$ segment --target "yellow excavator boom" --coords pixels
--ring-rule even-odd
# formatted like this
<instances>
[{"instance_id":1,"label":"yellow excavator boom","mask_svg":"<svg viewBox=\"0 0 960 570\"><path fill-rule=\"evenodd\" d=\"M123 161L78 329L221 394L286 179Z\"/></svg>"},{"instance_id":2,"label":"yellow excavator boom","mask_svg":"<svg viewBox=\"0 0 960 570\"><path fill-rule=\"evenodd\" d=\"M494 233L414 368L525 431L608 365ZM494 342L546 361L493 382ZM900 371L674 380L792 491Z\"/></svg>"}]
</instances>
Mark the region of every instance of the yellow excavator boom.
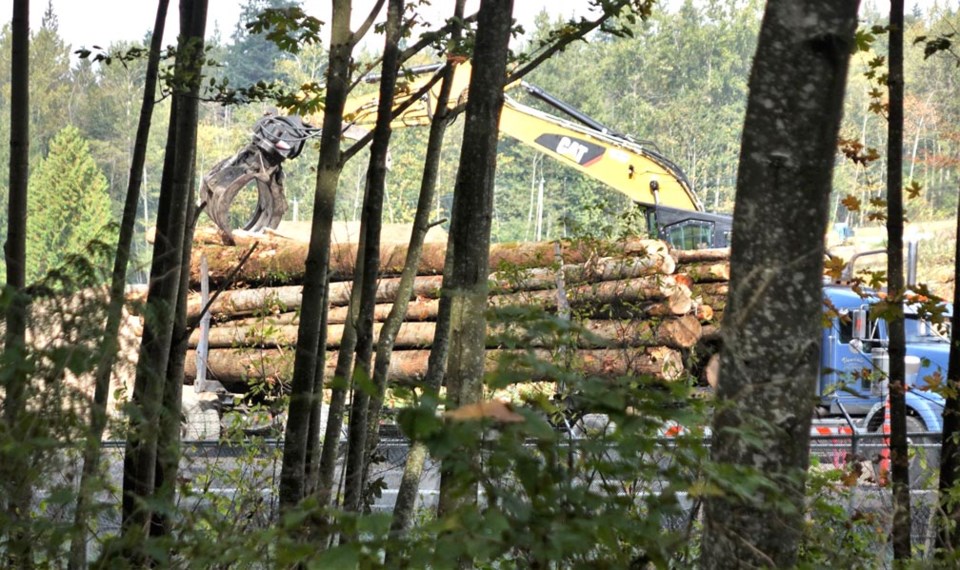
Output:
<instances>
[{"instance_id":1,"label":"yellow excavator boom","mask_svg":"<svg viewBox=\"0 0 960 570\"><path fill-rule=\"evenodd\" d=\"M624 137L616 136L548 114L520 103L506 95L500 125L501 132L626 195L634 201L647 206L657 206L699 212L705 210L681 170L657 151ZM376 121L378 93L349 98L344 111L345 125L355 128L370 128ZM435 110L439 82L419 101L414 103L393 122L393 127L428 126ZM470 70L469 62L458 65L451 91L450 106L455 106L466 101ZM424 66L414 81L401 83L402 92L397 93L395 107L405 101L430 80L424 70L434 70L440 66ZM514 82L507 89L521 86L522 82ZM318 124L318 117L310 117L312 124Z\"/></svg>"}]
</instances>

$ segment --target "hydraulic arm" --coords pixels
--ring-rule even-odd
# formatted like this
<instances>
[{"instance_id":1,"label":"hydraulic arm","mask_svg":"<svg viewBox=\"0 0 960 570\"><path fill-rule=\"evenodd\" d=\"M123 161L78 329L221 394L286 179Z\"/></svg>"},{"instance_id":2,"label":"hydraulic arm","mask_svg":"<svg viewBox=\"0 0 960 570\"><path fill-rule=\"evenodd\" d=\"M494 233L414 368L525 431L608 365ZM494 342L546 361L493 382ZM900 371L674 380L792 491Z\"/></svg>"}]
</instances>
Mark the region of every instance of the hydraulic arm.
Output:
<instances>
[{"instance_id":1,"label":"hydraulic arm","mask_svg":"<svg viewBox=\"0 0 960 570\"><path fill-rule=\"evenodd\" d=\"M640 141L613 131L587 115L538 88L523 82L515 82L506 89L520 88L574 120L563 119L522 104L506 95L499 128L503 133L531 147L627 196L645 210L649 229L679 249L728 246L731 220L728 216L706 213L687 178L679 166L660 153L652 143ZM356 138L356 131L371 127L376 119L377 94L351 97L345 108L345 136ZM394 128L428 125L436 106L437 85L397 117L393 124ZM415 79L402 87L404 91L397 95L397 106L406 101L429 81L429 73L439 70L440 64L412 68ZM460 64L455 75L450 106L462 104L466 99L470 69L469 64ZM230 189L228 199L219 201L229 203L237 191L234 185L222 180L221 185ZM290 135L296 139L306 136L307 131L302 130ZM261 195L277 201L276 192L266 195L261 187ZM222 230L229 235L229 230L215 217Z\"/></svg>"}]
</instances>

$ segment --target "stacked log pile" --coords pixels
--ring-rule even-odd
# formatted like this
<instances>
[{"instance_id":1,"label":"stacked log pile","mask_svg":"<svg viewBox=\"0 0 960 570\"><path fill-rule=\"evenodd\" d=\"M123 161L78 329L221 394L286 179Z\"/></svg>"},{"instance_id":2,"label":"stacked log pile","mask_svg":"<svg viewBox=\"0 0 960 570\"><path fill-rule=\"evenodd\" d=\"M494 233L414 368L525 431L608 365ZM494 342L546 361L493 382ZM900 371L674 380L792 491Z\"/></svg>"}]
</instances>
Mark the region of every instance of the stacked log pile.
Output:
<instances>
[{"instance_id":1,"label":"stacked log pile","mask_svg":"<svg viewBox=\"0 0 960 570\"><path fill-rule=\"evenodd\" d=\"M702 324L702 337L708 341L719 337L719 329L729 290L730 269L729 248L680 251L673 251L672 254L675 258L677 275L689 285L698 308L697 315Z\"/></svg>"},{"instance_id":2,"label":"stacked log pile","mask_svg":"<svg viewBox=\"0 0 960 570\"><path fill-rule=\"evenodd\" d=\"M523 243L494 245L491 249L491 294L489 304L494 313L532 307L554 313L570 314L582 325L580 334L568 344L575 350L575 361L585 373L611 377L629 374L651 374L668 381L683 377L683 353L701 341L704 323L713 323L721 311L729 270L725 251L672 252L660 241L633 239L614 243ZM263 239L239 271L233 270L252 245L250 239L239 238L237 246L225 246L209 242L195 244L190 280L196 285L200 280L200 257L206 255L212 289L226 287L209 309L214 323L208 333L207 379L216 379L233 391L252 380L282 384L290 378L298 326L306 243L275 238ZM390 367L392 380L415 385L425 374L438 308L445 243L426 243L411 301L397 339ZM325 363L328 374L332 372L344 328L357 249L355 244L334 245L331 258L330 310ZM491 370L502 355L524 349L550 360L558 347L554 339L524 331L516 314L505 322L492 318L488 340L488 362ZM376 335L396 299L398 279L406 253L406 244L383 244L381 251L381 280L377 287ZM198 294L190 300L189 316L196 323L203 310ZM188 382L196 377L196 354L189 353L186 372ZM193 351L200 342L200 330L194 330L189 343Z\"/></svg>"}]
</instances>

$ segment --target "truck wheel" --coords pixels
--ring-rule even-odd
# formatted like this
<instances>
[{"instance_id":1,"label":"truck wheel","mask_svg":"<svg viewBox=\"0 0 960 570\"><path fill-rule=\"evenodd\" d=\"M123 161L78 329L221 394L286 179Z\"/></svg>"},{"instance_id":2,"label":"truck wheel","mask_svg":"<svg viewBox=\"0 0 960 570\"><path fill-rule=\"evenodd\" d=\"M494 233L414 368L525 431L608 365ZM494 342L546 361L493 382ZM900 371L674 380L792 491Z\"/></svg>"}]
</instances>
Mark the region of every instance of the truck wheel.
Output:
<instances>
[{"instance_id":1,"label":"truck wheel","mask_svg":"<svg viewBox=\"0 0 960 570\"><path fill-rule=\"evenodd\" d=\"M921 489L929 487L939 467L939 448L926 438L910 436L908 435L909 471L909 480L911 489ZM908 415L906 419L907 434L926 432L927 428L922 420L914 416ZM879 420L871 422L869 428L871 432L878 432L882 430L882 413ZM879 472L878 458L874 460L874 473Z\"/></svg>"},{"instance_id":2,"label":"truck wheel","mask_svg":"<svg viewBox=\"0 0 960 570\"><path fill-rule=\"evenodd\" d=\"M936 481L931 481L939 469L939 447L928 438L920 437L908 437L910 466L910 483L911 489L921 489L936 485ZM928 431L922 420L914 416L907 416L906 421L908 434Z\"/></svg>"}]
</instances>

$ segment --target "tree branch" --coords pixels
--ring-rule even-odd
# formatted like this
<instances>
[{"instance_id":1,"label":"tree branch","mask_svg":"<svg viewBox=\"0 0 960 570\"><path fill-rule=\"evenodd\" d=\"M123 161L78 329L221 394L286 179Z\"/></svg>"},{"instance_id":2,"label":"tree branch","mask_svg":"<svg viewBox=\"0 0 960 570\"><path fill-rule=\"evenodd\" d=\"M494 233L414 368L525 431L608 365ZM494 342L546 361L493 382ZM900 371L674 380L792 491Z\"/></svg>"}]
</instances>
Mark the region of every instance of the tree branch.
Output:
<instances>
[{"instance_id":1,"label":"tree branch","mask_svg":"<svg viewBox=\"0 0 960 570\"><path fill-rule=\"evenodd\" d=\"M224 291L231 287L237 275L255 251L259 246L261 242L257 241L251 245L249 249L240 259L217 290L213 294L202 308L198 315L192 319L186 330L185 334L189 336L202 319L204 315L208 312L219 297Z\"/></svg>"},{"instance_id":2,"label":"tree branch","mask_svg":"<svg viewBox=\"0 0 960 570\"><path fill-rule=\"evenodd\" d=\"M391 120L395 119L399 116L417 101L427 94L432 87L442 78L443 68L438 71L424 85L393 110ZM354 155L365 147L372 140L374 131L371 130L345 151L341 155L341 165L350 160Z\"/></svg>"},{"instance_id":3,"label":"tree branch","mask_svg":"<svg viewBox=\"0 0 960 570\"><path fill-rule=\"evenodd\" d=\"M575 41L583 39L584 36L597 28L611 17L606 11L603 15L585 25L578 33L562 37L555 43L546 47L539 55L509 75L505 84L508 85L520 79L552 56L556 53Z\"/></svg>"},{"instance_id":4,"label":"tree branch","mask_svg":"<svg viewBox=\"0 0 960 570\"><path fill-rule=\"evenodd\" d=\"M385 0L377 0L376 4L374 5L366 19L355 32L353 32L350 39L350 43L354 46L362 39L374 22L384 4Z\"/></svg>"}]
</instances>

